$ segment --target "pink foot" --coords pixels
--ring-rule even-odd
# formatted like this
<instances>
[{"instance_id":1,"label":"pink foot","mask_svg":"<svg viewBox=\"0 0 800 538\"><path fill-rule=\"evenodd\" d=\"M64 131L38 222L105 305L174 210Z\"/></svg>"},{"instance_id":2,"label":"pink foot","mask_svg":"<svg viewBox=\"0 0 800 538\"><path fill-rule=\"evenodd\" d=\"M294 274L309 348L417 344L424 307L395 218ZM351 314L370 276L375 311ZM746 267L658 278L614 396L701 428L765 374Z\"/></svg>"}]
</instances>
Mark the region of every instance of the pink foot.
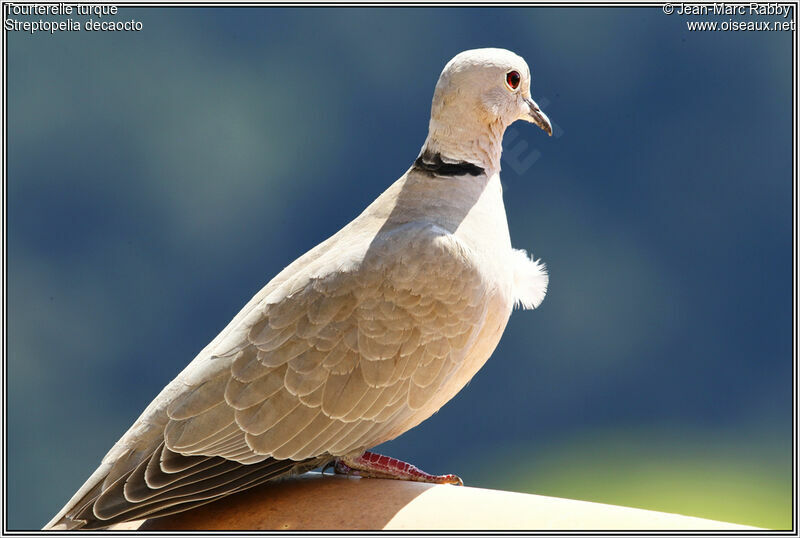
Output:
<instances>
[{"instance_id":1,"label":"pink foot","mask_svg":"<svg viewBox=\"0 0 800 538\"><path fill-rule=\"evenodd\" d=\"M452 474L440 475L431 475L419 469L415 466L397 459L366 451L360 457L347 457L337 458L333 465L335 474L355 475L363 477L395 479L440 484L453 484L463 486L463 481L457 476Z\"/></svg>"}]
</instances>

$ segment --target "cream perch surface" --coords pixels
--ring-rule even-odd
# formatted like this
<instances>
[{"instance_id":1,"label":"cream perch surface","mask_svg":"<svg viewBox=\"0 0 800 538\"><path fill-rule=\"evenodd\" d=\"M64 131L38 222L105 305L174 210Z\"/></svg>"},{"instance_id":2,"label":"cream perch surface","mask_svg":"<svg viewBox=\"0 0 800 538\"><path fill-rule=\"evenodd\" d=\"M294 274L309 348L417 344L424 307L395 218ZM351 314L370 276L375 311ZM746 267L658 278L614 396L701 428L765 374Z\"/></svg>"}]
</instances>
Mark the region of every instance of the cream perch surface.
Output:
<instances>
[{"instance_id":1,"label":"cream perch surface","mask_svg":"<svg viewBox=\"0 0 800 538\"><path fill-rule=\"evenodd\" d=\"M124 521L151 518L186 510L291 473L333 463L337 471L432 482L459 483L454 475L434 476L364 451L398 436L428 418L462 389L495 350L515 304L532 309L543 301L549 279L542 265L511 245L499 179L502 133L515 120L531 121L550 134L550 122L530 97L530 69L521 57L503 49L480 49L461 52L444 67L434 92L428 138L412 167L343 229L299 258L272 279L159 395L108 453L94 473L45 529L101 528Z\"/></svg>"}]
</instances>

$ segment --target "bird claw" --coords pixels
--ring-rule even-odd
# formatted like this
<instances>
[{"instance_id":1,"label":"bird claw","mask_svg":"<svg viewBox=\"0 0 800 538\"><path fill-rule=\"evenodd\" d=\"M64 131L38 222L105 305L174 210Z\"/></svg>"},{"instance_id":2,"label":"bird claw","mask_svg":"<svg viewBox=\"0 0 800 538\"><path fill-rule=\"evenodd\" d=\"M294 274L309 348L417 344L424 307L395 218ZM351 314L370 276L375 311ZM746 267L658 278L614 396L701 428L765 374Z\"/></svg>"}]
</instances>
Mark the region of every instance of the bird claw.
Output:
<instances>
[{"instance_id":1,"label":"bird claw","mask_svg":"<svg viewBox=\"0 0 800 538\"><path fill-rule=\"evenodd\" d=\"M364 452L360 457L344 457L338 458L325 467L332 466L335 474L341 474L349 476L358 476L368 478L378 478L393 479L438 484L450 484L460 486L464 485L463 480L455 474L432 475L421 470L415 466L397 459L370 452Z\"/></svg>"},{"instance_id":2,"label":"bird claw","mask_svg":"<svg viewBox=\"0 0 800 538\"><path fill-rule=\"evenodd\" d=\"M447 475L443 475L449 480L445 482L442 483L450 484L458 486L464 486L464 482L463 481L459 476L453 474L449 474Z\"/></svg>"}]
</instances>

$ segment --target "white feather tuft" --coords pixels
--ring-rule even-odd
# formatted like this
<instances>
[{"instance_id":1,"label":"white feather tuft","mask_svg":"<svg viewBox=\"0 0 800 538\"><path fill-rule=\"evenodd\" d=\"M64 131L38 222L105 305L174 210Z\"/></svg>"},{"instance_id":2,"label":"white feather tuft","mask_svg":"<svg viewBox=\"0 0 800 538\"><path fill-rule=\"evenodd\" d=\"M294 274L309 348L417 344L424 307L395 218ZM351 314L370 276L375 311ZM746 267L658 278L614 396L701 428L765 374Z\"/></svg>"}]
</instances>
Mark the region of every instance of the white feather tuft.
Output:
<instances>
[{"instance_id":1,"label":"white feather tuft","mask_svg":"<svg viewBox=\"0 0 800 538\"><path fill-rule=\"evenodd\" d=\"M524 309L533 309L540 305L546 295L549 279L545 264L539 260L529 259L526 250L514 249L511 259L514 278L513 296L515 303L515 307L520 306Z\"/></svg>"}]
</instances>

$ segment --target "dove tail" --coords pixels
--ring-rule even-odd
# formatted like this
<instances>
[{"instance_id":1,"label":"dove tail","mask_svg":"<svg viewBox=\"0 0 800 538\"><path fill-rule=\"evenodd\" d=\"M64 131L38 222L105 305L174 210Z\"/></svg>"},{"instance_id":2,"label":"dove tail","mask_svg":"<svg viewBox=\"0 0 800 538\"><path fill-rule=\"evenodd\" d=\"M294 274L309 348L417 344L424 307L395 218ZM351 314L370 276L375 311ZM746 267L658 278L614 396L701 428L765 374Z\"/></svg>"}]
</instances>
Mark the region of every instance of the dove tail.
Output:
<instances>
[{"instance_id":1,"label":"dove tail","mask_svg":"<svg viewBox=\"0 0 800 538\"><path fill-rule=\"evenodd\" d=\"M110 484L105 484L103 472L109 472L101 467L58 515L45 526L44 530L102 529L118 523L165 516L195 508L232 494L290 474L299 474L324 464L329 458L313 458L301 461L268 459L255 463L245 464L219 457L182 456L164 447L162 443L134 468Z\"/></svg>"}]
</instances>

